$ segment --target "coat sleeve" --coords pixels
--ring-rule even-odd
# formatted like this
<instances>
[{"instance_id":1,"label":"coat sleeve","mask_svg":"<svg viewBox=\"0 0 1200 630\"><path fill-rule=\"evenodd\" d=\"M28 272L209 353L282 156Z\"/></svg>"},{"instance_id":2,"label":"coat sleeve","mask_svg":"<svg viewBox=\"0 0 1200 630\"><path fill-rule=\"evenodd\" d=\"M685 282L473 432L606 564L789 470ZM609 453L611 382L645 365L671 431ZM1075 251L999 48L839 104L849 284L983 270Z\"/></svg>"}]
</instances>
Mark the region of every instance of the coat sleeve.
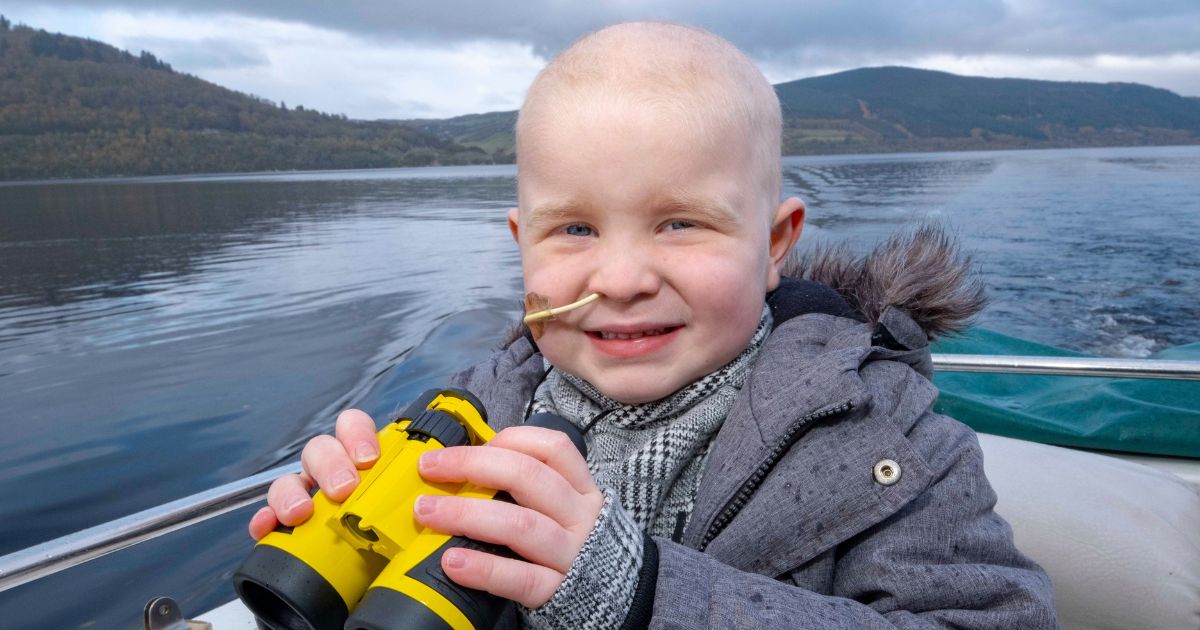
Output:
<instances>
[{"instance_id":1,"label":"coat sleeve","mask_svg":"<svg viewBox=\"0 0 1200 630\"><path fill-rule=\"evenodd\" d=\"M845 541L820 558L833 566L827 595L796 586L793 578L805 568L777 579L736 570L710 556L668 540L656 539L657 557L652 613L644 622L651 628L1028 628L1056 628L1049 578L1039 567L1016 551L1008 524L993 511L996 497L983 473L981 452L973 432L962 430L941 472L921 494L887 519ZM927 425L958 424L930 412ZM638 589L650 587L648 579Z\"/></svg>"}]
</instances>

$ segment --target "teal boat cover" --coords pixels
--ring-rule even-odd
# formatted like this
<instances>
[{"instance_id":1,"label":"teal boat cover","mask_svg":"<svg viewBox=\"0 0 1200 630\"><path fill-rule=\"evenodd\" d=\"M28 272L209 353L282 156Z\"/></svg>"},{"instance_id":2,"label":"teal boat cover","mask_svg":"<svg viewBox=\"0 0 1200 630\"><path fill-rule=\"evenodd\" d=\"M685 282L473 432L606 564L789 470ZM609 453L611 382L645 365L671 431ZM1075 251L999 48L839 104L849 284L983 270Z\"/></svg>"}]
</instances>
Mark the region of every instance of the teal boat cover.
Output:
<instances>
[{"instance_id":1,"label":"teal boat cover","mask_svg":"<svg viewBox=\"0 0 1200 630\"><path fill-rule=\"evenodd\" d=\"M933 378L941 393L936 410L968 424L977 431L1063 446L1134 453L1200 458L1200 381L1134 379L957 372L938 371ZM1027 341L976 327L960 337L942 340L933 346L934 353L1061 356L1090 356ZM1146 358L1200 361L1200 342L1163 350Z\"/></svg>"}]
</instances>

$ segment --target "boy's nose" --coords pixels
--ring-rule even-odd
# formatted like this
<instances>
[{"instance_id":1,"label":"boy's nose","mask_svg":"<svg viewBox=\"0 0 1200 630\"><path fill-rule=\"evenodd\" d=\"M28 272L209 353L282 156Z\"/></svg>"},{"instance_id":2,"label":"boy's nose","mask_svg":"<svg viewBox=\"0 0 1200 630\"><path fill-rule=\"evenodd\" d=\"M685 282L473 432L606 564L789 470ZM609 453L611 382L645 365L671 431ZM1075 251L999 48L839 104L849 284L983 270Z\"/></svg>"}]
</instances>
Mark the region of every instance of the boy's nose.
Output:
<instances>
[{"instance_id":1,"label":"boy's nose","mask_svg":"<svg viewBox=\"0 0 1200 630\"><path fill-rule=\"evenodd\" d=\"M651 254L643 247L631 245L609 248L598 264L592 275L589 291L599 292L608 299L620 302L630 301L641 296L655 295L661 286L662 278Z\"/></svg>"}]
</instances>

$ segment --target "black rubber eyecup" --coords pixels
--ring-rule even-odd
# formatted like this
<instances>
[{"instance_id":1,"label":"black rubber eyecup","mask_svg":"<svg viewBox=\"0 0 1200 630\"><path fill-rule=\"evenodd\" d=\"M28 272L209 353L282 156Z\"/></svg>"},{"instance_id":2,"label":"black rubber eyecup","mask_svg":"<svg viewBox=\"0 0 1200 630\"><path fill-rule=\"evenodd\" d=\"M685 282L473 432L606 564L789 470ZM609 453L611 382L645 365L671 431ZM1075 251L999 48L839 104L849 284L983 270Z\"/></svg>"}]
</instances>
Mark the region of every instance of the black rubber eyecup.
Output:
<instances>
[{"instance_id":1,"label":"black rubber eyecup","mask_svg":"<svg viewBox=\"0 0 1200 630\"><path fill-rule=\"evenodd\" d=\"M281 549L268 545L257 545L233 577L234 587L241 600L258 619L273 630L342 630L349 612L344 601L333 586L315 570L295 556Z\"/></svg>"}]
</instances>

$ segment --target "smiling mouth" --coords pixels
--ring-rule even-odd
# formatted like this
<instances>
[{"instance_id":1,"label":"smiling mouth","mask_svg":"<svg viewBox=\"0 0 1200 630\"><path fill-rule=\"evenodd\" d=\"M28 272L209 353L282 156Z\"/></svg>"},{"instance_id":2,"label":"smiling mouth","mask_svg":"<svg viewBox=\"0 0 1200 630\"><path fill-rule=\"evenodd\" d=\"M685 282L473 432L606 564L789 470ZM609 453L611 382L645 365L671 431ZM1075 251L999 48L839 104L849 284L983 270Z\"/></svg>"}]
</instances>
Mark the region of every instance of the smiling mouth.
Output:
<instances>
[{"instance_id":1,"label":"smiling mouth","mask_svg":"<svg viewBox=\"0 0 1200 630\"><path fill-rule=\"evenodd\" d=\"M679 328L678 326L666 327L633 332L613 332L600 330L592 331L588 331L589 335L595 338L605 340L633 340L667 334Z\"/></svg>"}]
</instances>

